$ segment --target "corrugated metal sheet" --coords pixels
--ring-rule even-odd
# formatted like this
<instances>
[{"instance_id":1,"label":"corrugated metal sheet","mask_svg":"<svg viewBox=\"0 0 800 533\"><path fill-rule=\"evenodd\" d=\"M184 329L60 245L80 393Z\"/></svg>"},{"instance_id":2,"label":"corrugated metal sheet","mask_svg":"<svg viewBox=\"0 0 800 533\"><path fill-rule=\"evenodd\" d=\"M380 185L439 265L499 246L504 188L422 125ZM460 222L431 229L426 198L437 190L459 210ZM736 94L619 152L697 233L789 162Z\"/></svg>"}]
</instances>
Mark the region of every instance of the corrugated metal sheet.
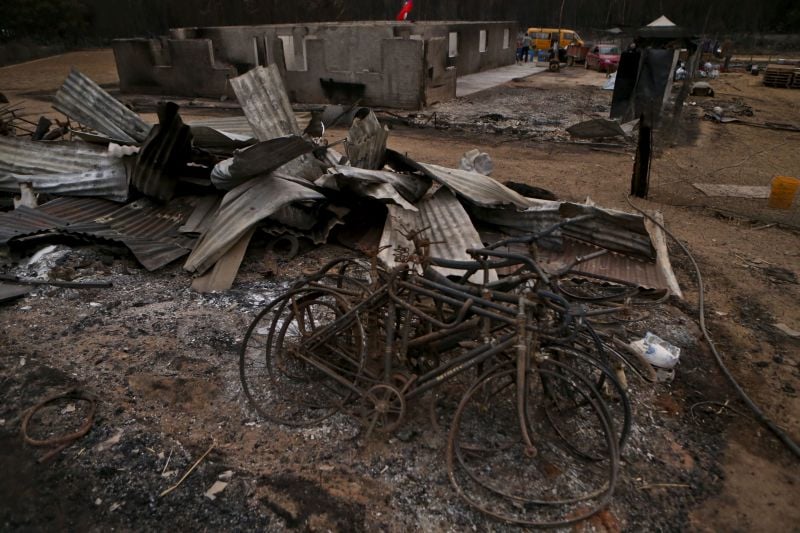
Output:
<instances>
[{"instance_id":1,"label":"corrugated metal sheet","mask_svg":"<svg viewBox=\"0 0 800 533\"><path fill-rule=\"evenodd\" d=\"M183 197L164 205L143 198L125 205L109 214L90 221L71 225L61 230L66 233L77 234L99 239L120 242L129 248L139 262L147 269L151 271L162 267L190 252L196 239L179 234L178 228L185 223L195 206L196 199L189 197Z\"/></svg>"},{"instance_id":2,"label":"corrugated metal sheet","mask_svg":"<svg viewBox=\"0 0 800 533\"><path fill-rule=\"evenodd\" d=\"M241 76L230 80L231 85L254 133L259 140L264 141L290 135L300 136L301 132L290 104L286 90L278 68L274 63L267 67L258 67ZM284 171L289 174L311 180L316 179L321 173L319 166L315 164L310 156L305 155L286 165Z\"/></svg>"},{"instance_id":3,"label":"corrugated metal sheet","mask_svg":"<svg viewBox=\"0 0 800 533\"><path fill-rule=\"evenodd\" d=\"M408 232L424 230L420 235L430 241L430 256L440 258L469 261L473 259L465 251L470 248L482 248L483 244L466 211L456 197L448 189L442 188L433 195L425 198L417 203L418 212L413 212L391 205L386 206L389 211L381 238L379 259L390 268L398 264L398 259L402 260L401 256L414 252L414 244L403 235ZM435 267L437 271L445 275L463 275L463 271ZM483 280L483 273L477 273L470 279L480 284ZM496 274L493 270L490 274L490 281L497 280Z\"/></svg>"},{"instance_id":4,"label":"corrugated metal sheet","mask_svg":"<svg viewBox=\"0 0 800 533\"><path fill-rule=\"evenodd\" d=\"M513 205L524 210L532 205L528 199L489 177L478 173L442 167L437 165L422 163L418 163L433 179L449 188L459 195L477 205L485 207L504 205Z\"/></svg>"},{"instance_id":5,"label":"corrugated metal sheet","mask_svg":"<svg viewBox=\"0 0 800 533\"><path fill-rule=\"evenodd\" d=\"M317 217L314 224L306 230L299 230L295 226L287 225L273 221L276 219L275 215L269 217L269 221L263 228L266 233L277 236L282 235L290 235L309 239L316 244L322 244L326 242L331 231L334 227L344 223L334 212L326 210L322 210ZM286 207L294 207L292 206L286 206L278 211L284 211Z\"/></svg>"},{"instance_id":6,"label":"corrugated metal sheet","mask_svg":"<svg viewBox=\"0 0 800 533\"><path fill-rule=\"evenodd\" d=\"M191 132L189 127L184 124L178 112L179 106L171 101L158 106L159 124L153 127L139 152L132 175L131 182L134 187L145 195L153 197L163 202L169 201L173 196L178 180L178 174L188 161L191 154Z\"/></svg>"},{"instance_id":7,"label":"corrugated metal sheet","mask_svg":"<svg viewBox=\"0 0 800 533\"><path fill-rule=\"evenodd\" d=\"M123 202L128 198L128 174L125 159L110 155L106 150L82 143L64 143L36 142L10 137L0 136L0 190L11 192L19 192L19 182L30 182L35 192L81 196L95 196Z\"/></svg>"},{"instance_id":8,"label":"corrugated metal sheet","mask_svg":"<svg viewBox=\"0 0 800 533\"><path fill-rule=\"evenodd\" d=\"M277 65L272 64L267 67L258 67L249 71L243 75L229 80L243 110L245 116L257 138L262 141L289 135L301 135L301 131L298 125Z\"/></svg>"},{"instance_id":9,"label":"corrugated metal sheet","mask_svg":"<svg viewBox=\"0 0 800 533\"><path fill-rule=\"evenodd\" d=\"M184 233L200 235L207 230L210 223L219 206L221 199L219 196L204 196L199 198L194 209L184 225L179 228L179 233Z\"/></svg>"},{"instance_id":10,"label":"corrugated metal sheet","mask_svg":"<svg viewBox=\"0 0 800 533\"><path fill-rule=\"evenodd\" d=\"M589 205L565 202L560 205L560 211L563 218L572 218L583 215L590 214L593 218L563 227L564 234L616 252L644 257L648 259L655 259L656 255L651 239L642 216L609 209L604 209Z\"/></svg>"},{"instance_id":11,"label":"corrugated metal sheet","mask_svg":"<svg viewBox=\"0 0 800 533\"><path fill-rule=\"evenodd\" d=\"M0 244L6 244L17 238L34 235L48 231L120 243L129 248L141 264L149 270L155 270L189 253L196 239L180 235L177 230L186 220L197 202L194 198L182 198L163 206L148 199L141 199L124 206L92 198L82 199L73 198L54 200L35 209L22 207L0 216Z\"/></svg>"},{"instance_id":12,"label":"corrugated metal sheet","mask_svg":"<svg viewBox=\"0 0 800 533\"><path fill-rule=\"evenodd\" d=\"M381 125L373 111L369 110L364 117L355 119L347 134L346 152L351 165L359 168L377 170L383 167L385 159L385 152L389 131Z\"/></svg>"},{"instance_id":13,"label":"corrugated metal sheet","mask_svg":"<svg viewBox=\"0 0 800 533\"><path fill-rule=\"evenodd\" d=\"M480 222L488 224L509 235L515 235L539 233L562 221L558 202L547 202L546 204L521 211L513 208L487 208L475 205L466 205L471 216ZM557 230L539 242L543 246L558 249L562 247L562 234L561 230Z\"/></svg>"},{"instance_id":14,"label":"corrugated metal sheet","mask_svg":"<svg viewBox=\"0 0 800 533\"><path fill-rule=\"evenodd\" d=\"M583 274L630 283L649 289L669 289L661 270L655 262L644 261L628 256L610 252L604 255L576 265L572 270L577 274ZM564 240L564 246L562 252L556 252L549 250L543 250L540 255L540 259L547 270L554 271L561 267L566 265L578 257L586 256L599 250L600 248L568 238Z\"/></svg>"},{"instance_id":15,"label":"corrugated metal sheet","mask_svg":"<svg viewBox=\"0 0 800 533\"><path fill-rule=\"evenodd\" d=\"M573 277L594 277L613 282L630 283L643 288L661 290L668 288L662 268L657 263L625 255L609 252L606 254L578 264L572 269ZM570 264L578 257L584 257L604 249L584 242L565 237L559 250L538 248L538 260L547 272L555 272ZM507 235L482 228L479 233L484 242L489 243L504 239ZM528 256L529 252L527 245L514 244L499 249ZM501 276L510 275L517 267L505 267L497 270Z\"/></svg>"},{"instance_id":16,"label":"corrugated metal sheet","mask_svg":"<svg viewBox=\"0 0 800 533\"><path fill-rule=\"evenodd\" d=\"M0 177L7 176L11 174L44 174L73 173L89 169L95 169L109 166L116 162L116 157L109 154L106 149L92 145L78 142L54 142L32 141L14 137L0 136Z\"/></svg>"},{"instance_id":17,"label":"corrugated metal sheet","mask_svg":"<svg viewBox=\"0 0 800 533\"><path fill-rule=\"evenodd\" d=\"M11 192L19 192L19 183L14 176L6 174L4 175L0 175L0 191Z\"/></svg>"},{"instance_id":18,"label":"corrugated metal sheet","mask_svg":"<svg viewBox=\"0 0 800 533\"><path fill-rule=\"evenodd\" d=\"M478 220L489 224L511 235L538 233L566 219L586 215L593 215L592 219L585 220L566 225L541 242L542 246L559 249L562 235L585 241L591 244L617 252L651 259L655 258L655 251L644 223L644 218L638 215L581 204L540 200L530 200L534 206L526 210L519 210L508 207L485 208L478 206L468 206L469 212Z\"/></svg>"},{"instance_id":19,"label":"corrugated metal sheet","mask_svg":"<svg viewBox=\"0 0 800 533\"><path fill-rule=\"evenodd\" d=\"M301 232L311 230L319 223L321 206L318 202L310 205L299 204L289 204L282 207L269 216L269 220L277 224L290 227ZM278 177L284 177L278 174Z\"/></svg>"},{"instance_id":20,"label":"corrugated metal sheet","mask_svg":"<svg viewBox=\"0 0 800 533\"><path fill-rule=\"evenodd\" d=\"M249 180L226 194L216 215L211 223L208 231L204 233L184 265L184 269L201 275L214 265L247 231L285 205L298 201L321 200L325 197L313 190L300 184L271 175Z\"/></svg>"},{"instance_id":21,"label":"corrugated metal sheet","mask_svg":"<svg viewBox=\"0 0 800 533\"><path fill-rule=\"evenodd\" d=\"M102 199L78 198L57 198L38 207L38 211L75 223L87 222L110 214L121 208L118 204Z\"/></svg>"},{"instance_id":22,"label":"corrugated metal sheet","mask_svg":"<svg viewBox=\"0 0 800 533\"><path fill-rule=\"evenodd\" d=\"M235 152L233 158L221 162L215 166L211 174L211 180L215 187L222 190L229 190L254 177L266 174L278 169L301 155L309 153L315 148L313 144L298 136L285 136L261 142Z\"/></svg>"},{"instance_id":23,"label":"corrugated metal sheet","mask_svg":"<svg viewBox=\"0 0 800 533\"><path fill-rule=\"evenodd\" d=\"M16 209L6 213L0 214L0 244L6 245L15 238L38 234L65 226L68 222L67 220L51 215L39 209L34 209L24 206L20 206Z\"/></svg>"},{"instance_id":24,"label":"corrugated metal sheet","mask_svg":"<svg viewBox=\"0 0 800 533\"><path fill-rule=\"evenodd\" d=\"M255 139L250 136L243 136L231 134L208 127L204 126L191 126L192 137L194 146L216 155L230 157L234 151L248 146L254 143Z\"/></svg>"},{"instance_id":25,"label":"corrugated metal sheet","mask_svg":"<svg viewBox=\"0 0 800 533\"><path fill-rule=\"evenodd\" d=\"M336 165L330 172L361 179L366 181L371 179L381 181L389 184L408 201L413 203L419 201L430 189L432 182L427 176L422 176L414 174L402 174L393 172L378 170L370 170Z\"/></svg>"},{"instance_id":26,"label":"corrugated metal sheet","mask_svg":"<svg viewBox=\"0 0 800 533\"><path fill-rule=\"evenodd\" d=\"M136 144L143 142L147 136L151 126L147 124L136 114L111 96L92 80L73 68L56 95L54 106L57 110L74 120L99 132L109 136L112 140Z\"/></svg>"},{"instance_id":27,"label":"corrugated metal sheet","mask_svg":"<svg viewBox=\"0 0 800 533\"><path fill-rule=\"evenodd\" d=\"M208 118L200 120L193 120L188 123L193 130L193 134L198 137L194 130L197 129L209 128L225 134L233 134L234 137L245 137L239 140L251 139L255 141L255 135L250 124L245 116L236 116L234 117L228 117Z\"/></svg>"},{"instance_id":28,"label":"corrugated metal sheet","mask_svg":"<svg viewBox=\"0 0 800 533\"><path fill-rule=\"evenodd\" d=\"M112 165L97 169L90 169L75 173L43 174L19 174L10 176L20 183L29 183L35 193L46 193L57 195L82 196L104 198L118 202L126 202L129 194L128 173L125 163L121 160L116 160Z\"/></svg>"},{"instance_id":29,"label":"corrugated metal sheet","mask_svg":"<svg viewBox=\"0 0 800 533\"><path fill-rule=\"evenodd\" d=\"M407 194L415 187L414 176L396 174L392 172L368 170L345 166L337 166L315 181L315 185L335 190L353 193L359 196L388 201L411 211L418 211L416 207L401 194L399 189L403 189Z\"/></svg>"}]
</instances>

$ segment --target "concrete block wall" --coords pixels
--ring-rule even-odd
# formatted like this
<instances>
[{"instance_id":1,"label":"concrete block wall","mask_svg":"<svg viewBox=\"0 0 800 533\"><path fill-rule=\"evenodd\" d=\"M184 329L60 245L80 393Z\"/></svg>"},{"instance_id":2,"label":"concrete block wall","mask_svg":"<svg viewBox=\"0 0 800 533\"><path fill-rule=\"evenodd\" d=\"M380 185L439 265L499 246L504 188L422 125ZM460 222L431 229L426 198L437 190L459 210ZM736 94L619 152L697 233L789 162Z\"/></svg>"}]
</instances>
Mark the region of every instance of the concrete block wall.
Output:
<instances>
[{"instance_id":1,"label":"concrete block wall","mask_svg":"<svg viewBox=\"0 0 800 533\"><path fill-rule=\"evenodd\" d=\"M454 32L457 36L458 49L457 56L450 61L456 68L458 77L515 63L516 47L516 36L519 30L519 25L515 22L459 22L426 23L417 23L419 33L426 39L437 37L445 37L449 42L450 34ZM486 31L486 51L480 53L480 30ZM504 32L508 30L508 46L504 48Z\"/></svg>"},{"instance_id":2,"label":"concrete block wall","mask_svg":"<svg viewBox=\"0 0 800 533\"><path fill-rule=\"evenodd\" d=\"M218 63L214 57L211 40L205 39L181 40L165 40L126 39L115 41L113 48L119 74L121 90L128 93L162 94L173 96L212 97L220 97L229 93L228 80L237 75L236 69L230 65Z\"/></svg>"},{"instance_id":3,"label":"concrete block wall","mask_svg":"<svg viewBox=\"0 0 800 533\"><path fill-rule=\"evenodd\" d=\"M348 101L335 101L346 96L326 94L320 80L364 85L363 105L418 109L427 104L455 98L456 76L514 63L516 22L431 22L401 23L390 21L327 23L191 28L170 29L169 38L158 40L127 39L114 41L113 45L123 92L159 92L166 95L218 97L231 92L226 80L260 65L277 64L283 73L291 100L300 103L353 103ZM451 32L458 33L458 55L453 58L448 57L448 40ZM486 51L479 52L480 30L486 31ZM509 34L509 47L503 48L504 30Z\"/></svg>"},{"instance_id":4,"label":"concrete block wall","mask_svg":"<svg viewBox=\"0 0 800 533\"><path fill-rule=\"evenodd\" d=\"M303 103L318 103L330 101L320 83L320 79L329 80L342 83L364 84L364 94L360 105L373 106L384 106L408 109L419 109L424 100L423 42L419 40L403 39L385 39L380 41L377 46L372 45L380 54L380 68L374 71L362 70L331 70L326 63L327 52L326 41L319 39L306 39L306 52L307 70L285 70L285 79L291 101ZM344 99L339 102L349 104L355 102Z\"/></svg>"}]
</instances>

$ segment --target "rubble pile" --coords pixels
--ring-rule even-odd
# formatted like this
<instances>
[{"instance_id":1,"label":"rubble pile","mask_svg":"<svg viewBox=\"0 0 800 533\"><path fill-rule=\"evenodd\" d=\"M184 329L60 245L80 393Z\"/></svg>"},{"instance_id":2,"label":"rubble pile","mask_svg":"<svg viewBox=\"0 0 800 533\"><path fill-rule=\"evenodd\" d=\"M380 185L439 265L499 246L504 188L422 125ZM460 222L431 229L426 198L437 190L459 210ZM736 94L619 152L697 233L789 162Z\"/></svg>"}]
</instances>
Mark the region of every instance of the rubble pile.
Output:
<instances>
[{"instance_id":1,"label":"rubble pile","mask_svg":"<svg viewBox=\"0 0 800 533\"><path fill-rule=\"evenodd\" d=\"M151 126L75 69L57 93L55 107L69 118L71 141L43 141L0 135L0 190L17 195L16 208L0 215L0 245L18 248L58 236L124 246L150 272L180 259L197 292L230 290L255 234L272 239L268 251L288 246L290 257L306 247L338 242L367 260L338 258L315 274L302 277L261 312L246 334L241 357L242 389L262 417L293 427L325 418L355 397L373 409L363 416L369 429L397 430L405 412L405 402L474 367L478 379L467 383L447 448L449 478L458 494L472 507L503 521L525 525L572 524L602 510L610 501L618 475L620 449L631 426L624 371L603 359L611 352L654 381L653 363L629 344L624 328L605 328L613 318L618 326L643 319L632 304L651 305L672 294L680 296L659 225L640 215L554 199L549 191L493 180L491 156L476 150L465 154L459 169L424 163L386 147L389 133L370 108L346 110L351 122L345 141L330 145L323 137L326 114L316 116L322 126L300 129L276 66L256 68L231 81L252 134L184 123L176 103L160 103L157 124ZM498 486L504 473L519 486L517 460L508 458L518 451L538 459L553 479L536 494ZM498 412L509 405L499 394L501 390L521 396L540 394L545 413ZM252 351L261 371L265 344L282 372L254 378L246 359ZM479 390L500 386L491 415L502 427L491 433ZM521 423L527 443L498 442L499 434ZM546 506L547 518L530 519L524 505ZM513 390L502 383L514 375L521 376ZM365 354L386 354L382 367ZM294 327L300 330L301 344L291 344ZM550 437L533 444L528 434ZM27 291L3 291L12 299ZM310 420L298 419L297 404ZM595 332L592 320L606 317ZM257 394L267 394L269 403L261 404ZM271 391L278 384L291 392Z\"/></svg>"},{"instance_id":2,"label":"rubble pile","mask_svg":"<svg viewBox=\"0 0 800 533\"><path fill-rule=\"evenodd\" d=\"M564 249L599 246L624 255L613 255L615 262L634 258L655 264L656 252L642 217L584 205L528 198L476 171L491 172L491 164L462 170L421 163L386 148L388 131L367 108L344 110L352 122L341 152L322 139L300 131L278 71L273 67L256 69L231 81L253 134L248 136L203 125L193 127L182 122L177 104L166 102L159 105L159 123L151 126L81 73L73 69L55 97L55 107L68 117L70 141L35 141L24 137L0 136L0 191L20 196L17 209L0 215L0 245L17 246L56 234L125 245L149 271L183 258L185 270L196 278L193 287L204 292L231 288L248 243L256 231L287 240L294 250L299 240L312 243L339 242L364 253L382 246L381 257L388 265L397 250L385 247L402 240L401 227L429 228L433 256L463 259L464 250L500 236L530 232L577 213L592 214L589 220L555 231L548 240L554 260L569 261ZM664 288L665 276L656 272L657 286Z\"/></svg>"}]
</instances>

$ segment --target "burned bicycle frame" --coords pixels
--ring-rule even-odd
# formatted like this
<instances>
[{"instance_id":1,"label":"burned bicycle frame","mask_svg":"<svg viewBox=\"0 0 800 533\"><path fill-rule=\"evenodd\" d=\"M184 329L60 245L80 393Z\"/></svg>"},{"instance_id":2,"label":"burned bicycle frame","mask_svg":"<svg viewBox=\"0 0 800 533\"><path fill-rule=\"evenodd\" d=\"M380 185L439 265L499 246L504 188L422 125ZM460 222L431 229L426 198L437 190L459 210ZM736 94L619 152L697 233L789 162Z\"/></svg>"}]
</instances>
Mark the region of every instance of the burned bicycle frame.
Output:
<instances>
[{"instance_id":1,"label":"burned bicycle frame","mask_svg":"<svg viewBox=\"0 0 800 533\"><path fill-rule=\"evenodd\" d=\"M261 415L274 422L296 427L316 423L342 410L355 407L363 419L367 437L375 430L393 432L404 422L407 403L474 369L477 375L458 408L447 442L448 467L451 481L460 495L471 505L488 514L513 523L542 526L570 524L586 518L609 503L617 477L620 447L624 442L630 422L629 401L610 370L596 356L608 348L591 329L593 318L620 313L633 293L629 291L586 300L593 304L571 302L558 281L576 265L607 252L602 250L574 261L557 272L547 273L536 260L536 242L563 225L586 218L582 216L559 224L538 235L505 240L483 249L467 250L473 261L453 261L429 256L429 244L414 235L415 249L407 261L388 271L379 268L374 256L369 267L350 259L336 259L293 285L284 296L272 302L249 327L241 354L240 373L245 394ZM587 512L552 520L528 520L496 512L470 497L456 478L458 469L467 469L456 430L468 401L474 400L477 388L504 375L503 388L514 392L517 424L526 457L537 455L537 436L531 433L528 393L532 377L567 387L597 417L602 453L593 456L569 442L569 437L556 427L556 432L576 454L591 460L606 460L608 472L601 487L581 497L521 500L540 506L595 500ZM267 387L270 404L291 403L294 399L280 397L279 379L298 382L303 389L298 407L324 411L309 422L275 414L275 410L261 406L249 378L244 356L254 332L266 330ZM624 417L618 429L598 389L603 380L613 383L624 407ZM572 355L602 379L595 387L595 377L584 374L550 354ZM301 337L297 346L283 346L288 323L295 323ZM317 304L333 315L327 323L317 325L309 306ZM455 282L437 272L436 267L465 271ZM294 374L270 361L279 358L303 367ZM528 255L498 249L511 243L529 246ZM490 271L500 268L511 269L511 275L490 283ZM314 394L335 391L329 405L317 405ZM479 484L493 496L515 499L481 480ZM598 354L588 355L579 348L585 337ZM466 281L482 273L484 284L472 285ZM269 327L259 327L263 318L272 314ZM361 269L360 278L347 270Z\"/></svg>"}]
</instances>

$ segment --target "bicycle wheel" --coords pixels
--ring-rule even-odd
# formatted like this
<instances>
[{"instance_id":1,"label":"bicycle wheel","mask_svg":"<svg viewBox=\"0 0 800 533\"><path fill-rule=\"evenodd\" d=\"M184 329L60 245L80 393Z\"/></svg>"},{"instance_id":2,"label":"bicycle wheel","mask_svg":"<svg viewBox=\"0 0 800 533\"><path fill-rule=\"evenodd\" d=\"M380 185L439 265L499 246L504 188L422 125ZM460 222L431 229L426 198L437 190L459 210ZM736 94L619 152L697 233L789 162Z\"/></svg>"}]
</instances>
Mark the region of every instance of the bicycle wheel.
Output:
<instances>
[{"instance_id":1,"label":"bicycle wheel","mask_svg":"<svg viewBox=\"0 0 800 533\"><path fill-rule=\"evenodd\" d=\"M524 417L535 446L534 450L529 449L522 441L516 381L517 370L514 363L504 370L483 376L464 396L454 417L447 445L446 457L449 477L456 492L472 507L490 516L510 523L538 527L559 527L579 522L604 508L610 500L617 480L619 463L616 438L599 395L591 382L567 366L553 360L549 368L538 368L527 371L525 388ZM564 387L571 386L574 394L584 397L592 417L581 416L580 438L593 442L591 448L603 451L600 461L588 461L563 444L563 440L553 429L541 407L545 396L542 384L542 376L553 382L563 382Z\"/></svg>"},{"instance_id":2,"label":"bicycle wheel","mask_svg":"<svg viewBox=\"0 0 800 533\"><path fill-rule=\"evenodd\" d=\"M333 290L322 288L303 288L290 291L272 302L257 316L248 329L240 351L240 377L244 393L251 404L261 416L273 422L290 426L307 426L315 424L337 413L354 395L354 387L363 372L366 356L363 327L357 314L352 312L349 301Z\"/></svg>"},{"instance_id":3,"label":"bicycle wheel","mask_svg":"<svg viewBox=\"0 0 800 533\"><path fill-rule=\"evenodd\" d=\"M552 365L552 361L557 361L582 375L591 381L597 391L609 397L607 401L602 400L610 416L610 422L617 436L618 448L622 449L630 433L632 418L631 406L627 393L613 372L603 363L577 349L558 345L554 345L541 348L548 358L540 365L556 373L561 373L560 367ZM548 420L565 445L571 448L574 453L581 454L584 458L598 461L601 457L584 448L574 438L576 434L573 430L573 426L581 423L580 418L586 414L587 409L591 409L586 398L580 395L574 395L572 386L564 387L564 380L552 380L545 374L541 374L542 383L545 394L543 408Z\"/></svg>"},{"instance_id":4,"label":"bicycle wheel","mask_svg":"<svg viewBox=\"0 0 800 533\"><path fill-rule=\"evenodd\" d=\"M294 288L301 288L305 286L321 286L333 289L350 298L354 301L358 299L366 299L371 293L371 289L376 276L380 277L385 272L380 268L374 273L369 260L357 258L342 258L330 262L295 286Z\"/></svg>"}]
</instances>

